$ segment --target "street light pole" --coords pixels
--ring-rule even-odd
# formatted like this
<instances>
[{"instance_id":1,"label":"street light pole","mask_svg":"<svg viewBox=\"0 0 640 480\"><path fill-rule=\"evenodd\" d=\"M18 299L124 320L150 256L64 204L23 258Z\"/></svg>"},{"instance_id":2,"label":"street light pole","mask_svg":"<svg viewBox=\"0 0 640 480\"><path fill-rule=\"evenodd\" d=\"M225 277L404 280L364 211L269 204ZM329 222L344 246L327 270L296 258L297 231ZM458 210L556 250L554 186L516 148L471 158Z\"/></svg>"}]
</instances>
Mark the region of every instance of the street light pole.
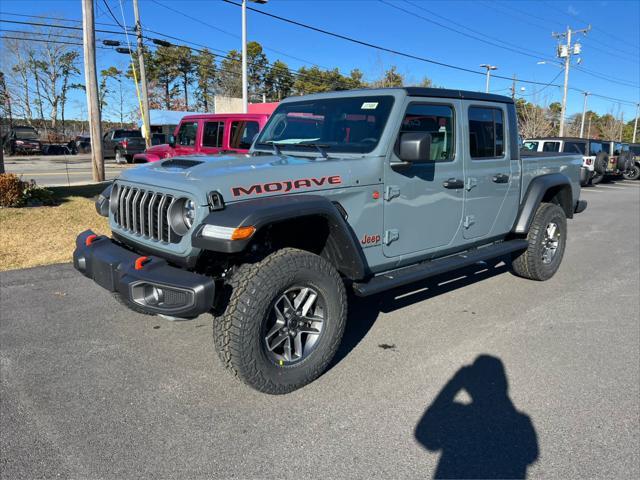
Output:
<instances>
[{"instance_id":1,"label":"street light pole","mask_svg":"<svg viewBox=\"0 0 640 480\"><path fill-rule=\"evenodd\" d=\"M133 0L133 5L135 20L135 27L137 38L137 49L140 77L142 104L143 129L145 138L146 148L150 148L151 144L150 121L148 93L145 64L144 59L144 53L142 31L138 6L138 0Z\"/></svg>"},{"instance_id":2,"label":"street light pole","mask_svg":"<svg viewBox=\"0 0 640 480\"><path fill-rule=\"evenodd\" d=\"M246 6L247 0L242 0L242 8L241 6L242 14L242 97L243 113L248 113L248 89L247 66L247 35L246 12ZM261 4L266 4L268 0L249 0L254 3Z\"/></svg>"},{"instance_id":3,"label":"street light pole","mask_svg":"<svg viewBox=\"0 0 640 480\"><path fill-rule=\"evenodd\" d=\"M246 0L242 0L242 97L243 113L248 113L248 91L247 68L247 37L246 14Z\"/></svg>"},{"instance_id":4,"label":"street light pole","mask_svg":"<svg viewBox=\"0 0 640 480\"><path fill-rule=\"evenodd\" d=\"M590 93L585 91L584 93L583 91L584 97L583 110L582 114L581 123L580 134L580 138L583 138L584 127L585 121L586 110L587 102L587 98Z\"/></svg>"},{"instance_id":5,"label":"street light pole","mask_svg":"<svg viewBox=\"0 0 640 480\"><path fill-rule=\"evenodd\" d=\"M485 92L489 94L490 78L490 72L493 70L497 70L497 68L499 67L488 64L483 64L479 66L486 69L486 83Z\"/></svg>"}]
</instances>

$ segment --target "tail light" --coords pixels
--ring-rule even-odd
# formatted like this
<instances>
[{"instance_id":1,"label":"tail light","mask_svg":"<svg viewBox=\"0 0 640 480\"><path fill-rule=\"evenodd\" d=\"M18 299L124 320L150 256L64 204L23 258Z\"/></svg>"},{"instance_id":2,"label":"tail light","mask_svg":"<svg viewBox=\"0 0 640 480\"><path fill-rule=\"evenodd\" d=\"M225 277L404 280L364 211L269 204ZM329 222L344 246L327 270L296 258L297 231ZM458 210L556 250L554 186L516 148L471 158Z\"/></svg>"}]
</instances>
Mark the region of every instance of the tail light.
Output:
<instances>
[{"instance_id":1,"label":"tail light","mask_svg":"<svg viewBox=\"0 0 640 480\"><path fill-rule=\"evenodd\" d=\"M123 140L121 143L122 147L126 149L128 146L128 142L127 140Z\"/></svg>"}]
</instances>

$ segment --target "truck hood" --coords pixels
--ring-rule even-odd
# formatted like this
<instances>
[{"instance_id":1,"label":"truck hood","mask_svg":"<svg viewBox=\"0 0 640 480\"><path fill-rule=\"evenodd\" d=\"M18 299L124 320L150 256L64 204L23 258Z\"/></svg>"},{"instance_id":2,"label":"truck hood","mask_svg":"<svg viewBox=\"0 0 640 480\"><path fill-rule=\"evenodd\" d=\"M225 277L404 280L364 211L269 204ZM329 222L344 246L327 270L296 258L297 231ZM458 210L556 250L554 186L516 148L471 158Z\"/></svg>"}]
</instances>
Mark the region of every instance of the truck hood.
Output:
<instances>
[{"instance_id":1,"label":"truck hood","mask_svg":"<svg viewBox=\"0 0 640 480\"><path fill-rule=\"evenodd\" d=\"M119 179L123 181L190 193L202 205L207 204L207 194L215 189L221 193L226 203L252 198L342 188L356 185L361 186L380 182L379 163L371 157L357 158L333 158L325 159L301 156L232 154L215 156L203 155L193 155L173 158L140 166L123 172Z\"/></svg>"}]
</instances>

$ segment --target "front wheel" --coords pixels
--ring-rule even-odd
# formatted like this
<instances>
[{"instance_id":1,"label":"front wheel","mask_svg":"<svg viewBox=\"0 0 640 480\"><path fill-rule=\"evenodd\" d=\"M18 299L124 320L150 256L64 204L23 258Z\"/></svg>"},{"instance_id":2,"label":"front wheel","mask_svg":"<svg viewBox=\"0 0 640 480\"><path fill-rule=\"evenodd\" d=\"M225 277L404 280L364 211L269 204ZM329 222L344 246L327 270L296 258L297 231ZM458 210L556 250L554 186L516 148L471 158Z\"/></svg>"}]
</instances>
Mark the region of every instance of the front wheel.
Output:
<instances>
[{"instance_id":1,"label":"front wheel","mask_svg":"<svg viewBox=\"0 0 640 480\"><path fill-rule=\"evenodd\" d=\"M347 312L347 302L344 284L336 269L326 260L315 254L292 248L285 248L270 255L258 263L241 265L233 274L228 286L231 290L225 313L214 319L213 331L216 350L225 367L254 389L271 394L285 394L310 383L323 373L336 353L343 335Z\"/></svg>"},{"instance_id":2,"label":"front wheel","mask_svg":"<svg viewBox=\"0 0 640 480\"><path fill-rule=\"evenodd\" d=\"M512 270L518 276L534 280L542 281L550 279L557 271L562 260L566 244L567 230L567 224L565 212L560 206L550 203L542 203L537 210L527 235L528 247L524 252L518 252L512 255Z\"/></svg>"}]
</instances>

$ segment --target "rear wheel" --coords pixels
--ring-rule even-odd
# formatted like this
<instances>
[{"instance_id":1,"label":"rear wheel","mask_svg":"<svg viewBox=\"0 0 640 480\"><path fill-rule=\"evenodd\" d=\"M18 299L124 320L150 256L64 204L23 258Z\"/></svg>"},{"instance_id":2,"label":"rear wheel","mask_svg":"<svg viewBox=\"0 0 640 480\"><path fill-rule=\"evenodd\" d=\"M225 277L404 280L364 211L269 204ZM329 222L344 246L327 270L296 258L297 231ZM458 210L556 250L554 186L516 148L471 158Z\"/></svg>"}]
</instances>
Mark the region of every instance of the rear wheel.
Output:
<instances>
[{"instance_id":1,"label":"rear wheel","mask_svg":"<svg viewBox=\"0 0 640 480\"><path fill-rule=\"evenodd\" d=\"M231 291L226 311L214 319L213 334L217 352L224 365L242 381L257 390L272 394L285 394L310 383L323 373L338 349L346 323L347 303L344 284L339 274L329 262L315 254L292 248L285 248L270 255L258 263L241 265L233 275L229 283Z\"/></svg>"},{"instance_id":2,"label":"rear wheel","mask_svg":"<svg viewBox=\"0 0 640 480\"><path fill-rule=\"evenodd\" d=\"M567 229L566 214L560 206L550 203L542 203L538 208L530 227L527 237L529 244L525 252L512 254L512 269L516 275L533 280L544 281L552 277L558 269L562 260L566 243Z\"/></svg>"},{"instance_id":3,"label":"rear wheel","mask_svg":"<svg viewBox=\"0 0 640 480\"><path fill-rule=\"evenodd\" d=\"M640 166L636 163L631 166L631 168L624 172L623 177L628 180L638 180L640 177Z\"/></svg>"}]
</instances>

